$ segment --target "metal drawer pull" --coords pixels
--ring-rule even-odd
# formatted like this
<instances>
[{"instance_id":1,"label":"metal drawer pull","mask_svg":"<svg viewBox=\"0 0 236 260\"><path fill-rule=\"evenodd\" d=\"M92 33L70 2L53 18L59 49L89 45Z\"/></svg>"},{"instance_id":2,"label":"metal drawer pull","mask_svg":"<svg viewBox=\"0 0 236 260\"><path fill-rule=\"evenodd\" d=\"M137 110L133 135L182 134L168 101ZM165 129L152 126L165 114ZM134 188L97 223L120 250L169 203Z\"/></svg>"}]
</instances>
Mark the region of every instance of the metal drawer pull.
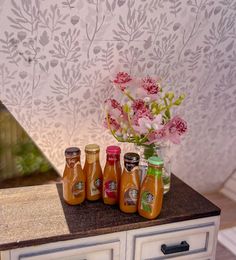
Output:
<instances>
[{"instance_id":1,"label":"metal drawer pull","mask_svg":"<svg viewBox=\"0 0 236 260\"><path fill-rule=\"evenodd\" d=\"M182 241L179 245L167 246L166 244L162 244L161 247L161 251L162 251L164 255L172 254L180 252L189 251L190 246L189 245L186 241Z\"/></svg>"}]
</instances>

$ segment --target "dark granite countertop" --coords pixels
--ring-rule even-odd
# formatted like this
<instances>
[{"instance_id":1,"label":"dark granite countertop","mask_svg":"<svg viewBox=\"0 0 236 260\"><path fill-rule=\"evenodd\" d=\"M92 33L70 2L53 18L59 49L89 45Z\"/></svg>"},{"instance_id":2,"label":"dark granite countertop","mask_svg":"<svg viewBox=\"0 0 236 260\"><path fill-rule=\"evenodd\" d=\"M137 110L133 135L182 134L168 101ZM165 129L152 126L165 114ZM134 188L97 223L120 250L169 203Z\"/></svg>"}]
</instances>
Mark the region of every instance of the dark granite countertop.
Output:
<instances>
[{"instance_id":1,"label":"dark granite countertop","mask_svg":"<svg viewBox=\"0 0 236 260\"><path fill-rule=\"evenodd\" d=\"M126 214L121 212L117 206L111 206L105 205L101 202L86 202L81 205L75 206L70 206L64 203L62 195L62 184L55 184L20 188L6 189L0 190L0 251L4 250L41 244L84 237L104 234L171 223L181 221L219 215L221 210L174 175L172 175L172 180L170 192L165 195L164 199L162 212L156 220L147 220L137 214Z\"/></svg>"}]
</instances>

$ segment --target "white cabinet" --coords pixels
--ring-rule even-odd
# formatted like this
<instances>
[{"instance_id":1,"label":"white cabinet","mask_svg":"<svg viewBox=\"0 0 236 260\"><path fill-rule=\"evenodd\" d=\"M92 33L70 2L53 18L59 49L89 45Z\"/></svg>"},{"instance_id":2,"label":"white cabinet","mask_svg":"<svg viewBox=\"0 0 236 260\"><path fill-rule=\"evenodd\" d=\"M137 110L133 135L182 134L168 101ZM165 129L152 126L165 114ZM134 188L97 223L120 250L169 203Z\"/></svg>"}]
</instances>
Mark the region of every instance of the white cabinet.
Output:
<instances>
[{"instance_id":1,"label":"white cabinet","mask_svg":"<svg viewBox=\"0 0 236 260\"><path fill-rule=\"evenodd\" d=\"M89 260L157 260L161 259L184 260L214 260L216 247L218 229L219 225L219 216L215 217L203 218L194 220L184 221L168 224L136 229L132 230L91 237L53 243L17 249L2 253L2 260Z\"/></svg>"}]
</instances>

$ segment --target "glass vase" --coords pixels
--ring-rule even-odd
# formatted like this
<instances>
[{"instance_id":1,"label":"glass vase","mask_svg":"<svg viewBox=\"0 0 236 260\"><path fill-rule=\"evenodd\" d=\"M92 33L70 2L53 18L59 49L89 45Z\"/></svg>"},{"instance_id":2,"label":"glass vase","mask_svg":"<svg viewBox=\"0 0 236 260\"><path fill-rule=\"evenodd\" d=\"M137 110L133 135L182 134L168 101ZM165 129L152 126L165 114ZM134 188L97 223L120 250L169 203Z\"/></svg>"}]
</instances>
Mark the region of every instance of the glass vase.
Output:
<instances>
[{"instance_id":1,"label":"glass vase","mask_svg":"<svg viewBox=\"0 0 236 260\"><path fill-rule=\"evenodd\" d=\"M171 162L170 149L170 145L168 144L161 144L141 145L136 145L135 143L135 148L136 152L140 155L140 162L139 166L140 170L140 176L141 182L143 181L146 175L148 166L148 158L152 156L157 156L161 158L163 160L164 164L162 177L163 177L164 190L164 194L165 194L169 191L170 187L171 171Z\"/></svg>"}]
</instances>

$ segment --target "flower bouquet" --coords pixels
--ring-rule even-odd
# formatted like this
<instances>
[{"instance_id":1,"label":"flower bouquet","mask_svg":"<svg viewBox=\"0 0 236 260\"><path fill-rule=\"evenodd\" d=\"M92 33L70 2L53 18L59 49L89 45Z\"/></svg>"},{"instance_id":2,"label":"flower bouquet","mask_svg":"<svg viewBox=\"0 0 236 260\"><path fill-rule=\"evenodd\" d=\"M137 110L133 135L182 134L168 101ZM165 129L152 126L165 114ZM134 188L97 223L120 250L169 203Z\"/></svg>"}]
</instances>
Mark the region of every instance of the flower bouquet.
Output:
<instances>
[{"instance_id":1,"label":"flower bouquet","mask_svg":"<svg viewBox=\"0 0 236 260\"><path fill-rule=\"evenodd\" d=\"M181 95L176 98L174 92L165 92L161 86L160 80L147 76L147 77L139 79L134 79L127 73L120 71L112 81L114 87L118 88L125 97L125 102L122 104L115 99L110 98L105 101L105 105L106 115L104 124L106 128L108 128L117 141L122 142L134 143L138 147L142 147L144 159L146 160L152 155L156 154L156 150L167 143L179 144L182 136L186 133L187 128L187 124L180 116L176 115L172 117L171 110L175 107L181 104L185 97L184 95Z\"/></svg>"}]
</instances>

